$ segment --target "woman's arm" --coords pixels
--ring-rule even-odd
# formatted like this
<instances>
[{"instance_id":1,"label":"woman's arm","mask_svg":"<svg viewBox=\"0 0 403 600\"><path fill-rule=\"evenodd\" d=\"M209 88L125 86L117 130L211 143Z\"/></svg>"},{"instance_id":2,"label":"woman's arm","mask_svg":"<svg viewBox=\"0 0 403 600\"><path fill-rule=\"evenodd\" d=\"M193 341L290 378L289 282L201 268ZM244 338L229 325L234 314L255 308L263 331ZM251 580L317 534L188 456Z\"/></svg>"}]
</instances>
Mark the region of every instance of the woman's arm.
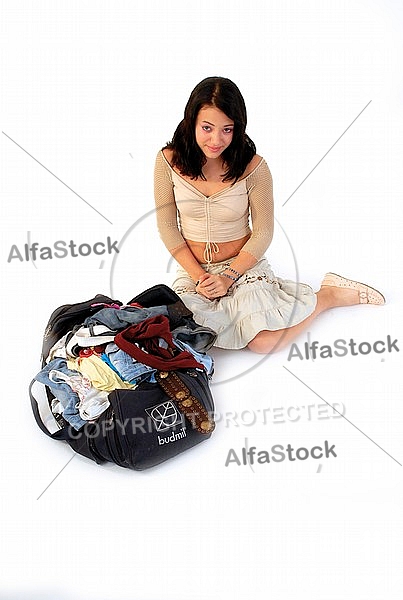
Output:
<instances>
[{"instance_id":1,"label":"woman's arm","mask_svg":"<svg viewBox=\"0 0 403 600\"><path fill-rule=\"evenodd\" d=\"M205 272L189 248L179 229L177 211L173 190L173 184L171 174L169 168L164 159L160 151L156 158L154 174L154 192L156 208L156 213L157 225L161 239L171 254L175 259L187 272L195 282L205 275Z\"/></svg>"},{"instance_id":2,"label":"woman's arm","mask_svg":"<svg viewBox=\"0 0 403 600\"><path fill-rule=\"evenodd\" d=\"M237 258L232 262L231 266L236 270L242 273L253 266L264 254L272 241L274 224L273 195L273 183L271 174L267 163L263 160L259 167L249 176L247 181L252 231L252 235L242 248Z\"/></svg>"}]
</instances>

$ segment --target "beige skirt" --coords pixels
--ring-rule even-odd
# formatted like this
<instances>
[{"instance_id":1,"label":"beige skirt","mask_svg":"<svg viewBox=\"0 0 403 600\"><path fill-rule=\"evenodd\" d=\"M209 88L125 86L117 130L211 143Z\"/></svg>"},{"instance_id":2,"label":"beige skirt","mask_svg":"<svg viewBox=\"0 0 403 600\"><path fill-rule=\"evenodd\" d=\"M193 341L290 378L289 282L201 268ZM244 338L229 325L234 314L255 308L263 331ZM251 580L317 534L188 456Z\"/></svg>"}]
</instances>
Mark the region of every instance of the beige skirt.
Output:
<instances>
[{"instance_id":1,"label":"beige skirt","mask_svg":"<svg viewBox=\"0 0 403 600\"><path fill-rule=\"evenodd\" d=\"M192 312L197 323L212 328L218 335L215 346L226 349L243 349L262 330L274 331L291 327L305 320L315 310L317 298L310 285L281 279L275 276L266 258L262 257L253 268L248 270L237 282L233 284L224 297L210 300L196 292L194 282L184 269L179 267L172 287ZM232 259L202 266L208 273L218 274L231 264Z\"/></svg>"}]
</instances>

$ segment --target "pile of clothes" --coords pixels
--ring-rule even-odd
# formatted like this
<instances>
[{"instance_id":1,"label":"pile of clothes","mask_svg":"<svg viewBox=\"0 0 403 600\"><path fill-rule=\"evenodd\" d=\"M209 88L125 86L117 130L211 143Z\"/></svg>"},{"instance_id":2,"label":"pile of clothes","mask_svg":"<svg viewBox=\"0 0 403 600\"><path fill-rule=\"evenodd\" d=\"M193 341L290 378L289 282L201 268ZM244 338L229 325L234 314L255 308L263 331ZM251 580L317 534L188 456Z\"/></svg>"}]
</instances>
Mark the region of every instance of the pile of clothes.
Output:
<instances>
[{"instance_id":1,"label":"pile of clothes","mask_svg":"<svg viewBox=\"0 0 403 600\"><path fill-rule=\"evenodd\" d=\"M194 326L194 322L172 318L172 309L166 305L145 308L137 303L125 305L101 303L101 308L60 338L50 349L44 366L34 379L49 387L54 397L51 408L53 413L60 414L74 429L79 430L89 421L97 419L109 406L108 394L115 388L134 389L143 382L156 383L155 374L158 370L171 370L193 368L204 370L210 378L214 369L213 357L206 353L216 338L213 332L207 328Z\"/></svg>"}]
</instances>

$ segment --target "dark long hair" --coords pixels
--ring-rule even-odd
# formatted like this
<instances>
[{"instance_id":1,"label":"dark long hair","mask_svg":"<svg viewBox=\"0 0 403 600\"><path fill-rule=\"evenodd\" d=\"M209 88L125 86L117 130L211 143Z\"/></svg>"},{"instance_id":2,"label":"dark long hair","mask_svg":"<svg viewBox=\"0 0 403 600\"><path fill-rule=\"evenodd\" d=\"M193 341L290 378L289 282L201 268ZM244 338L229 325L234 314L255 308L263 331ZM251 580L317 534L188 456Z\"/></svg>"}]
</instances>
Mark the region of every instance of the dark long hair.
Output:
<instances>
[{"instance_id":1,"label":"dark long hair","mask_svg":"<svg viewBox=\"0 0 403 600\"><path fill-rule=\"evenodd\" d=\"M202 169L207 160L204 154L198 145L195 138L195 129L197 116L201 108L205 106L213 106L220 110L230 119L234 122L233 137L230 145L225 149L221 155L227 167L223 181L238 180L243 174L248 164L256 153L256 146L246 133L247 116L245 102L238 88L231 80L221 77L208 77L200 82L193 90L185 107L184 118L179 124L171 141L164 147L172 151L172 166L176 167L181 173L194 179L199 177L205 179Z\"/></svg>"}]
</instances>

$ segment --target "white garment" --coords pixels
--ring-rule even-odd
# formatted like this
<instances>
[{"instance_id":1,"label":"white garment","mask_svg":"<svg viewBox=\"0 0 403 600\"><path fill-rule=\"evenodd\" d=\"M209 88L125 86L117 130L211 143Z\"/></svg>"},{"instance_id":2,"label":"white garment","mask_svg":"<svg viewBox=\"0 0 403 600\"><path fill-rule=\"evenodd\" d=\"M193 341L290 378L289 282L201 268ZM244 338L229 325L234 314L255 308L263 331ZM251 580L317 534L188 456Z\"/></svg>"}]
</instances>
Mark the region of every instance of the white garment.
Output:
<instances>
[{"instance_id":1,"label":"white garment","mask_svg":"<svg viewBox=\"0 0 403 600\"><path fill-rule=\"evenodd\" d=\"M240 279L232 285L225 296L211 301L195 291L195 283L183 268L179 267L172 287L193 314L195 321L200 325L211 327L218 335L215 346L227 349L243 349L262 330L274 331L291 327L305 320L315 310L317 298L310 285L281 279L275 276L265 257L252 268L246 271ZM210 274L220 274L234 259L201 266Z\"/></svg>"},{"instance_id":2,"label":"white garment","mask_svg":"<svg viewBox=\"0 0 403 600\"><path fill-rule=\"evenodd\" d=\"M49 372L49 378L51 381L55 381L55 377L62 380L69 385L74 392L76 392L80 399L80 403L76 406L82 419L87 420L92 420L96 418L101 414L109 407L110 403L108 399L108 393L104 391L99 390L92 386L90 380L77 372L77 375L69 376L62 372L54 369Z\"/></svg>"}]
</instances>

